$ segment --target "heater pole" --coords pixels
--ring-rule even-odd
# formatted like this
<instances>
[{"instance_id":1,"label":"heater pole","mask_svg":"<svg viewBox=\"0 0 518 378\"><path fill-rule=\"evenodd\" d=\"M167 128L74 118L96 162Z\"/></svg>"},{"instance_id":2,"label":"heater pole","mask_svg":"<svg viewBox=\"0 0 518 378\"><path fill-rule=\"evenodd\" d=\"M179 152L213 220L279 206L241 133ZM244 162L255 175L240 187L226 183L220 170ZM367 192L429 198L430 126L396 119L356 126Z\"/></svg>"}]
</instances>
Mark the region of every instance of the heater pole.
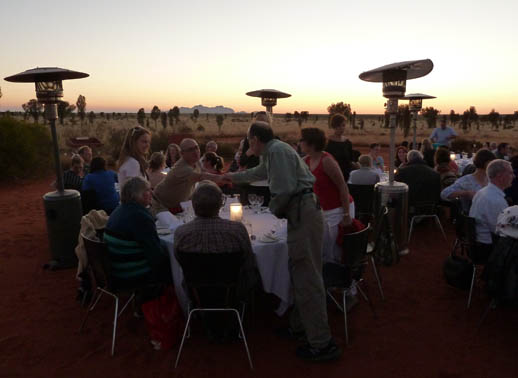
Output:
<instances>
[{"instance_id":1,"label":"heater pole","mask_svg":"<svg viewBox=\"0 0 518 378\"><path fill-rule=\"evenodd\" d=\"M56 188L59 193L64 193L64 188L63 175L61 163L60 158L58 141L55 123L57 118L57 104L45 104L45 114L47 119L50 123L51 134L53 141L53 146L54 158L56 174Z\"/></svg>"},{"instance_id":2,"label":"heater pole","mask_svg":"<svg viewBox=\"0 0 518 378\"><path fill-rule=\"evenodd\" d=\"M413 113L413 140L412 149L416 150L417 148L416 140L417 120L417 113L415 110Z\"/></svg>"},{"instance_id":3,"label":"heater pole","mask_svg":"<svg viewBox=\"0 0 518 378\"><path fill-rule=\"evenodd\" d=\"M389 154L389 184L393 185L394 181L395 159L395 141L396 123L396 119L398 107L398 98L389 98L387 104L387 110L389 114L390 139Z\"/></svg>"}]
</instances>

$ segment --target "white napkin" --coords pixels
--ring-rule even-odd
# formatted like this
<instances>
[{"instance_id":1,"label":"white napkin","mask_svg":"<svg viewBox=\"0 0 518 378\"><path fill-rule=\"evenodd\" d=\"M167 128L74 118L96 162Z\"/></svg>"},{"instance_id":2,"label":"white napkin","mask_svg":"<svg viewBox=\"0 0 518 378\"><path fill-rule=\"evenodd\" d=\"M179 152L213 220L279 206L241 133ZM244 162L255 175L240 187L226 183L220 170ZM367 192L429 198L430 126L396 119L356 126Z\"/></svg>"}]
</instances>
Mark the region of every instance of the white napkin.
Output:
<instances>
[{"instance_id":1,"label":"white napkin","mask_svg":"<svg viewBox=\"0 0 518 378\"><path fill-rule=\"evenodd\" d=\"M180 203L180 205L183 211L188 211L189 209L193 209L192 205L192 201L190 199L189 201L185 201Z\"/></svg>"},{"instance_id":2,"label":"white napkin","mask_svg":"<svg viewBox=\"0 0 518 378\"><path fill-rule=\"evenodd\" d=\"M164 211L159 213L158 213L156 217L157 219L156 224L157 228L160 228L165 229L163 228L169 229L173 232L178 226L182 224L182 222L175 216L170 212L168 211Z\"/></svg>"}]
</instances>

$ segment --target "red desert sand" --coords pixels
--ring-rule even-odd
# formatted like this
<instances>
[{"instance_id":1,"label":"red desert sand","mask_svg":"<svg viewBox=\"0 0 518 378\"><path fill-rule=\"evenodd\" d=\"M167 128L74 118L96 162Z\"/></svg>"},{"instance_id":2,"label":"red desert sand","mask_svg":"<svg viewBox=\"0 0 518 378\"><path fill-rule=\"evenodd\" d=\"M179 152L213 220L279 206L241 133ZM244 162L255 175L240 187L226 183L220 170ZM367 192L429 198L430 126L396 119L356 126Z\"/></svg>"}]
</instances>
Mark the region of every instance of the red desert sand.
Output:
<instances>
[{"instance_id":1,"label":"red desert sand","mask_svg":"<svg viewBox=\"0 0 518 378\"><path fill-rule=\"evenodd\" d=\"M115 357L110 357L110 350L113 304L105 297L92 315L83 334L77 332L85 311L76 300L75 270L49 271L41 269L50 256L41 196L49 190L50 179L0 186L0 302L0 377L93 377L97 376L134 377L345 377L394 377L425 378L484 377L507 378L518 377L517 350L518 323L516 310L499 308L491 312L478 334L477 325L488 299L476 288L472 309L466 310L466 293L447 286L442 277L442 262L448 254L454 239L453 227L443 218L448 234L448 242L444 241L432 222L418 225L410 246L411 254L403 257L398 265L380 268L386 300L381 301L369 266L365 276L369 294L375 305L377 316L373 315L367 304L362 302L349 314L350 346L344 346L343 315L329 304L329 321L336 341L345 350L340 361L324 364L310 364L296 358L294 352L297 343L278 339L272 330L288 322L286 318L278 319L273 313L275 298L258 294L255 312L246 322L246 332L256 370L250 373L243 345L238 342L227 345L210 344L200 330L200 323L195 323L193 337L186 342L179 368L175 371L171 365L178 348L170 351L154 351L148 339L144 320L134 318L130 311L122 315L119 325Z\"/></svg>"}]
</instances>

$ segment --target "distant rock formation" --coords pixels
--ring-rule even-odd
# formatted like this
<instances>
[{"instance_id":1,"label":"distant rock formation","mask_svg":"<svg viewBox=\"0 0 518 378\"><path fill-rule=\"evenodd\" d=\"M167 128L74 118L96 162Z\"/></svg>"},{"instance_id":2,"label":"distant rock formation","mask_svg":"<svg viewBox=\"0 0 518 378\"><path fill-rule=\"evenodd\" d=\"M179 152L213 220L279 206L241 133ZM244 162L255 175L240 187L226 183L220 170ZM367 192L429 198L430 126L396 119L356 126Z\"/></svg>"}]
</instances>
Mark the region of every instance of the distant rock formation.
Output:
<instances>
[{"instance_id":1,"label":"distant rock formation","mask_svg":"<svg viewBox=\"0 0 518 378\"><path fill-rule=\"evenodd\" d=\"M196 108L199 112L201 114L231 114L235 111L231 108L225 107L223 106L207 107L200 104L195 106L191 108L187 107L180 107L179 109L181 114L192 114Z\"/></svg>"}]
</instances>

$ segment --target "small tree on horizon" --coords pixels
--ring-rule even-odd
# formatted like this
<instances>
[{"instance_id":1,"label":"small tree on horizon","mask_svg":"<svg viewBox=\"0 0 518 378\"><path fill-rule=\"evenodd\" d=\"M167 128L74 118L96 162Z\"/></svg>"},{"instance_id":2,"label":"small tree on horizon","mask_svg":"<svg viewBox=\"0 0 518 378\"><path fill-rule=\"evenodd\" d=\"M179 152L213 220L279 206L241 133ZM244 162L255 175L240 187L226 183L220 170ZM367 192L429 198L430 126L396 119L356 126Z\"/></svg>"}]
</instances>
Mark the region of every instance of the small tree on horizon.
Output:
<instances>
[{"instance_id":1,"label":"small tree on horizon","mask_svg":"<svg viewBox=\"0 0 518 378\"><path fill-rule=\"evenodd\" d=\"M151 113L150 114L151 119L153 119L155 126L155 130L157 126L157 120L159 119L161 112L161 110L155 105L152 109Z\"/></svg>"},{"instance_id":2,"label":"small tree on horizon","mask_svg":"<svg viewBox=\"0 0 518 378\"><path fill-rule=\"evenodd\" d=\"M453 109L451 111L450 109L449 119L452 126L454 126L459 122L461 118L460 114L456 113Z\"/></svg>"},{"instance_id":3,"label":"small tree on horizon","mask_svg":"<svg viewBox=\"0 0 518 378\"><path fill-rule=\"evenodd\" d=\"M76 102L77 111L81 122L81 126L83 125L86 114L86 100L85 96L81 95L79 95Z\"/></svg>"},{"instance_id":4,"label":"small tree on horizon","mask_svg":"<svg viewBox=\"0 0 518 378\"><path fill-rule=\"evenodd\" d=\"M63 125L66 118L70 116L74 111L76 109L76 105L70 104L66 101L59 101L57 107L58 116L60 124Z\"/></svg>"},{"instance_id":5,"label":"small tree on horizon","mask_svg":"<svg viewBox=\"0 0 518 378\"><path fill-rule=\"evenodd\" d=\"M178 124L178 123L180 119L180 112L178 106L174 106L172 109L173 114L173 118L174 118L176 124Z\"/></svg>"},{"instance_id":6,"label":"small tree on horizon","mask_svg":"<svg viewBox=\"0 0 518 378\"><path fill-rule=\"evenodd\" d=\"M479 116L476 110L475 106L470 106L469 111L469 119L470 117L469 127L471 130L471 125L472 123L476 123L477 125L477 130L481 129L480 128Z\"/></svg>"},{"instance_id":7,"label":"small tree on horizon","mask_svg":"<svg viewBox=\"0 0 518 378\"><path fill-rule=\"evenodd\" d=\"M163 129L166 129L167 125L167 123L168 117L166 112L161 112L160 117L161 123L163 127Z\"/></svg>"},{"instance_id":8,"label":"small tree on horizon","mask_svg":"<svg viewBox=\"0 0 518 378\"><path fill-rule=\"evenodd\" d=\"M437 119L438 115L440 112L439 110L434 108L435 107L427 107L421 110L421 114L425 119L428 126L428 128L435 128L436 126Z\"/></svg>"},{"instance_id":9,"label":"small tree on horizon","mask_svg":"<svg viewBox=\"0 0 518 378\"><path fill-rule=\"evenodd\" d=\"M92 111L91 110L88 114L88 119L90 124L93 124L96 117L95 113Z\"/></svg>"},{"instance_id":10,"label":"small tree on horizon","mask_svg":"<svg viewBox=\"0 0 518 378\"><path fill-rule=\"evenodd\" d=\"M329 106L328 106L327 110L329 114L329 119L330 121L332 115L335 114L340 114L344 115L345 118L350 121L352 112L350 104L348 104L343 102L339 102L335 104L334 103Z\"/></svg>"},{"instance_id":11,"label":"small tree on horizon","mask_svg":"<svg viewBox=\"0 0 518 378\"><path fill-rule=\"evenodd\" d=\"M31 99L26 103L21 105L24 111L26 116L24 117L28 116L32 117L34 121L34 123L38 124L39 117L42 115L43 108L43 104L42 104L35 99Z\"/></svg>"},{"instance_id":12,"label":"small tree on horizon","mask_svg":"<svg viewBox=\"0 0 518 378\"><path fill-rule=\"evenodd\" d=\"M194 123L196 123L198 119L200 114L198 109L194 109L193 113L192 114L192 118Z\"/></svg>"},{"instance_id":13,"label":"small tree on horizon","mask_svg":"<svg viewBox=\"0 0 518 378\"><path fill-rule=\"evenodd\" d=\"M144 108L140 108L137 113L137 120L138 124L142 127L144 127L144 123L146 119L146 117Z\"/></svg>"},{"instance_id":14,"label":"small tree on horizon","mask_svg":"<svg viewBox=\"0 0 518 378\"><path fill-rule=\"evenodd\" d=\"M411 114L408 105L399 105L398 109L397 120L397 126L403 129L404 137L407 138L410 132L411 118Z\"/></svg>"},{"instance_id":15,"label":"small tree on horizon","mask_svg":"<svg viewBox=\"0 0 518 378\"><path fill-rule=\"evenodd\" d=\"M221 134L222 130L222 128L224 121L224 116L222 114L218 114L216 117L216 121L218 128L219 133Z\"/></svg>"},{"instance_id":16,"label":"small tree on horizon","mask_svg":"<svg viewBox=\"0 0 518 378\"><path fill-rule=\"evenodd\" d=\"M487 118L490 124L491 124L491 128L494 129L498 130L499 128L500 114L493 109L492 109L490 113L487 116Z\"/></svg>"}]
</instances>

